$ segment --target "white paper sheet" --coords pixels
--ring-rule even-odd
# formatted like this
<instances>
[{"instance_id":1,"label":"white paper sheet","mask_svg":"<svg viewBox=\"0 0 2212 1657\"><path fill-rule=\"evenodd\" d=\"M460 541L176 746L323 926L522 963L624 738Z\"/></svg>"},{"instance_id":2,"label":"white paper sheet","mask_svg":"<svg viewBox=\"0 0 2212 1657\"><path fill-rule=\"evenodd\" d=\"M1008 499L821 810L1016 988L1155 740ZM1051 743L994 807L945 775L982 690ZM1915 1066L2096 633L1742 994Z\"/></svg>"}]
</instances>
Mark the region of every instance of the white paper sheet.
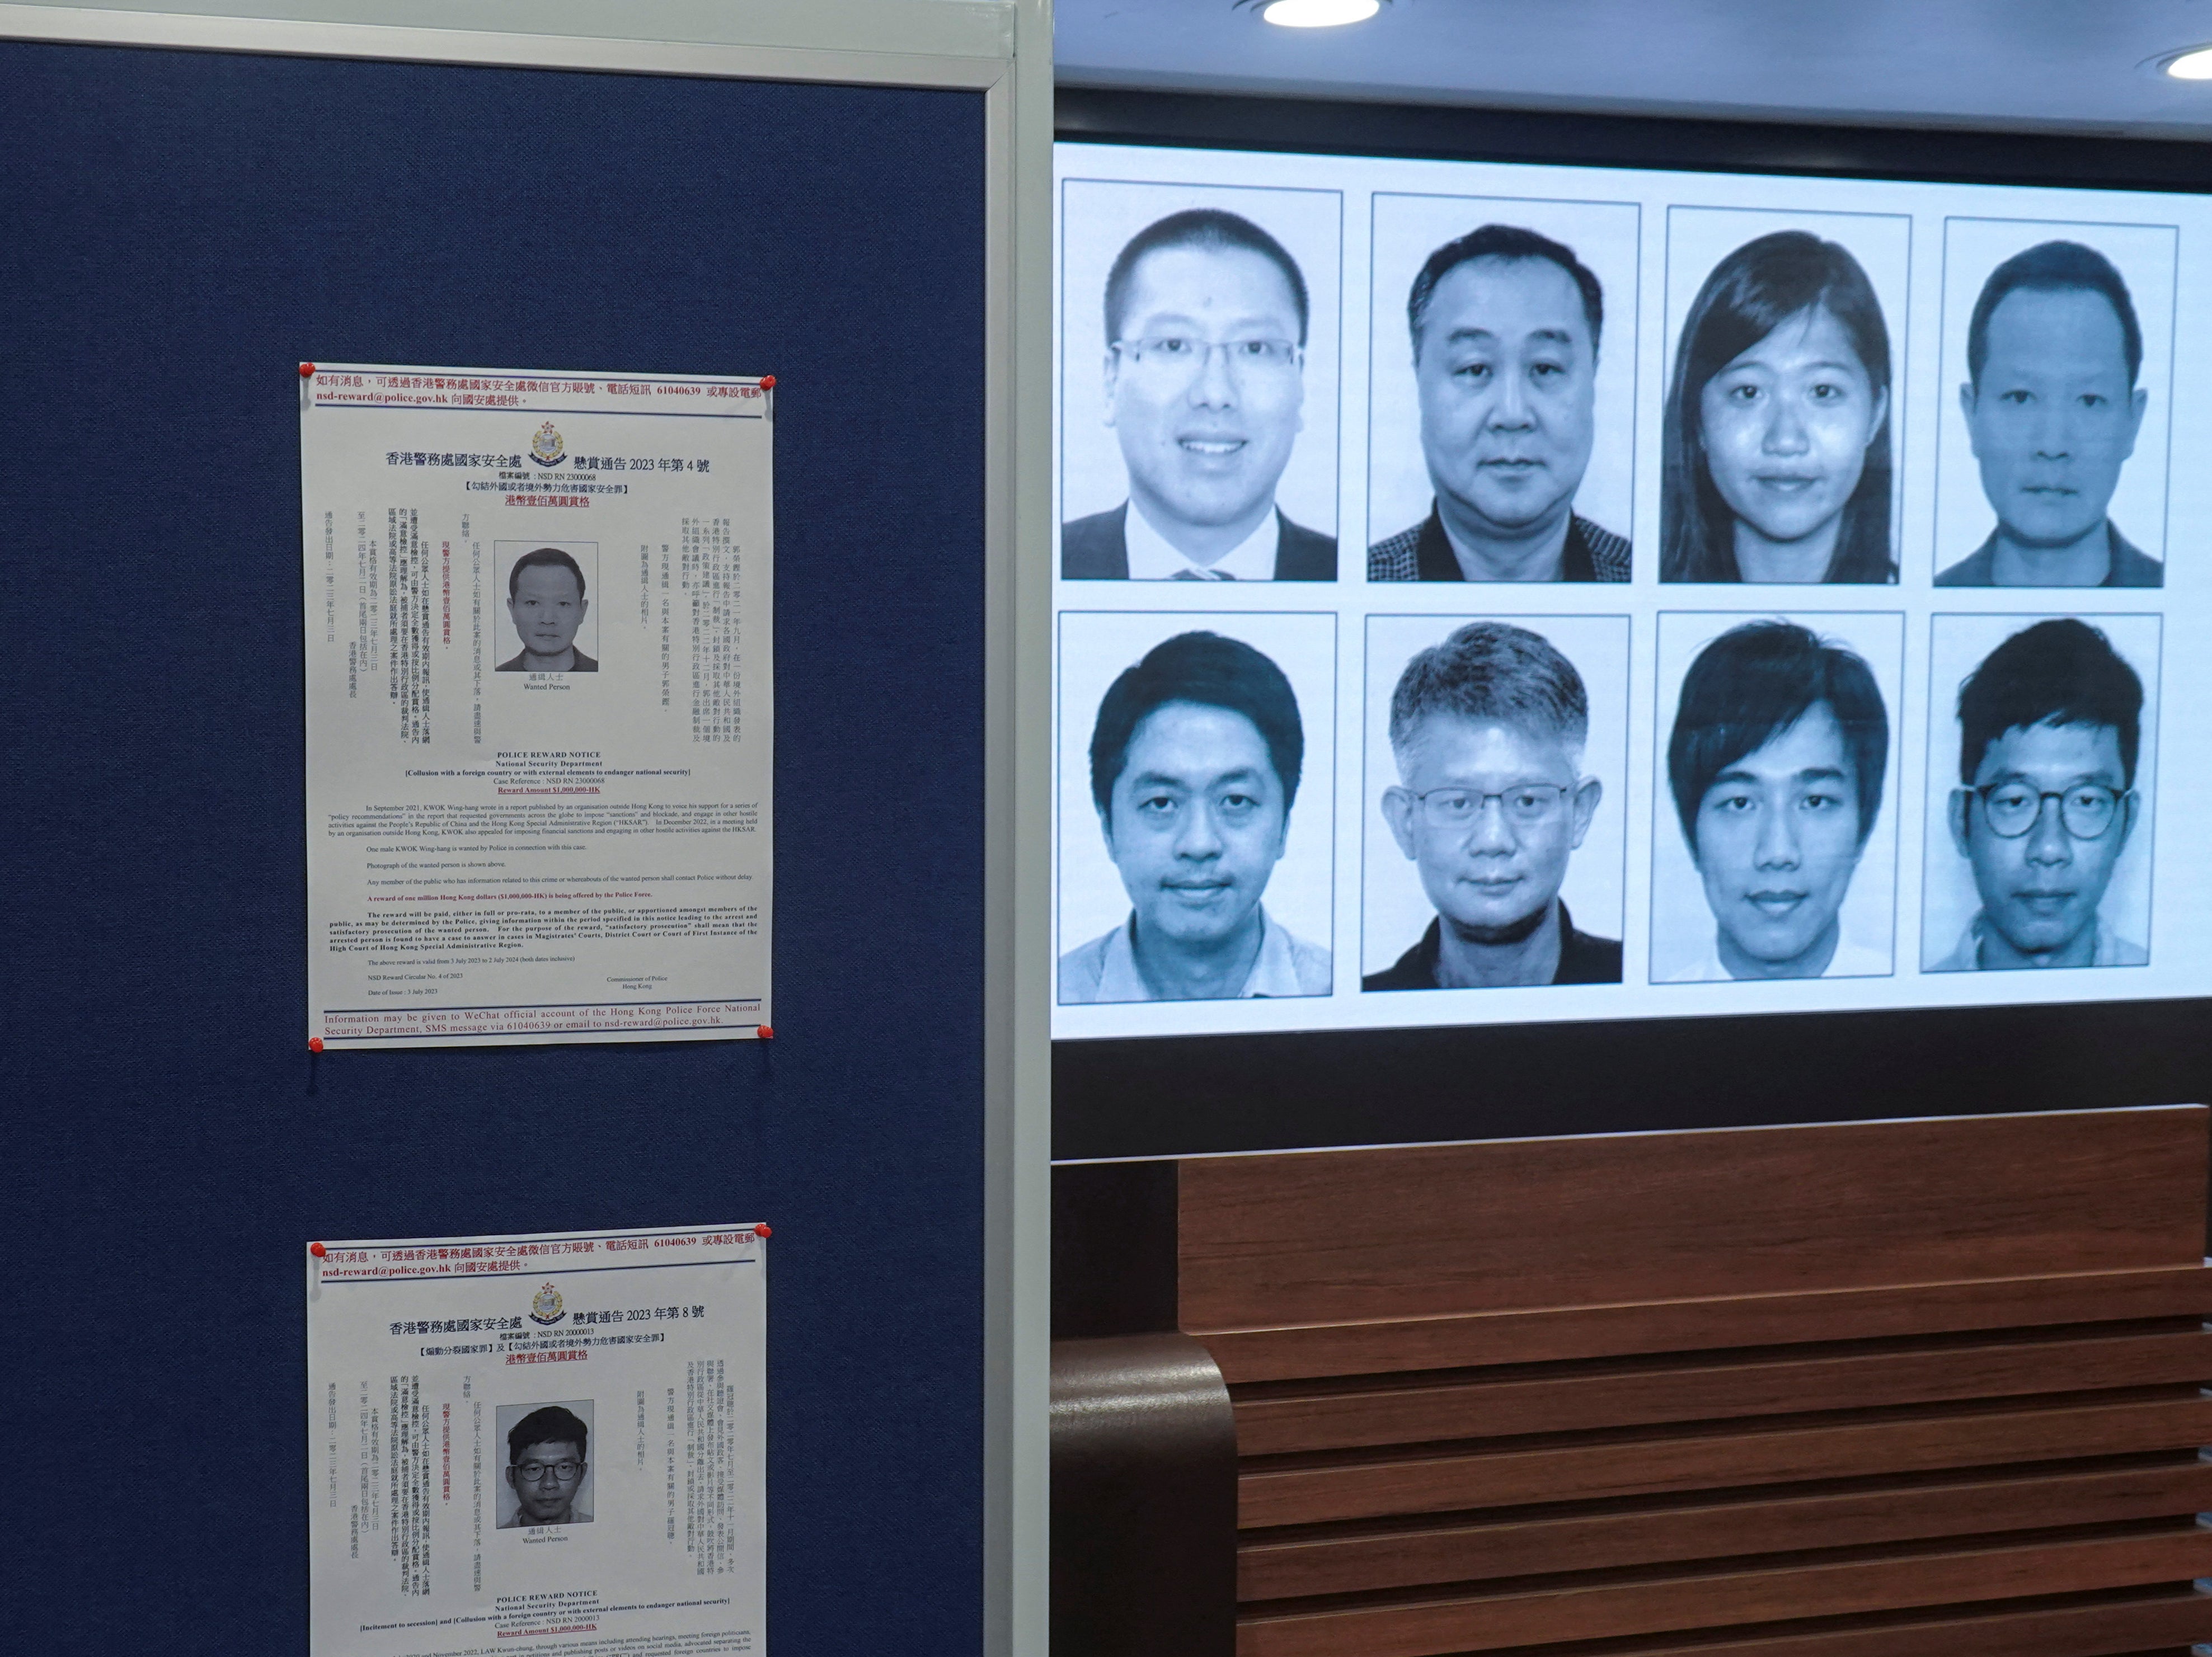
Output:
<instances>
[{"instance_id":1,"label":"white paper sheet","mask_svg":"<svg viewBox=\"0 0 2212 1657\"><path fill-rule=\"evenodd\" d=\"M581 1657L714 1657L764 1650L765 1241L756 1226L325 1244L308 1253L309 1527L312 1657L478 1657L520 1650Z\"/></svg>"},{"instance_id":2,"label":"white paper sheet","mask_svg":"<svg viewBox=\"0 0 2212 1657\"><path fill-rule=\"evenodd\" d=\"M301 368L301 434L307 726L310 1037L333 1047L752 1037L770 1021L772 702L772 391L760 381L328 365Z\"/></svg>"}]
</instances>

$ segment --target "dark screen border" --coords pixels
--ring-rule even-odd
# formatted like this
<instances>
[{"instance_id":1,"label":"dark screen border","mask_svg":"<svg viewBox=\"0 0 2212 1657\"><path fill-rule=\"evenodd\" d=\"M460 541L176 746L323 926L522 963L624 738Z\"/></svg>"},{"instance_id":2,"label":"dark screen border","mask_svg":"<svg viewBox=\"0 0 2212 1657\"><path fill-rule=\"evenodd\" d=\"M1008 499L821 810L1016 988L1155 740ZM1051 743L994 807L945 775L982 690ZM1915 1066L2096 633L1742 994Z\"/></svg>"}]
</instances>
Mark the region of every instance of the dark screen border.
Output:
<instances>
[{"instance_id":1,"label":"dark screen border","mask_svg":"<svg viewBox=\"0 0 2212 1657\"><path fill-rule=\"evenodd\" d=\"M1052 1072L1054 1161L1103 1160L1531 1136L1663 1131L1899 1117L2154 1105L2212 1100L2212 998L2012 1005L1054 1041ZM1846 126L1060 87L1055 137L1067 142L1675 170L1845 176L1874 179L2208 193L2212 185L2202 145L2180 140L1905 126Z\"/></svg>"}]
</instances>

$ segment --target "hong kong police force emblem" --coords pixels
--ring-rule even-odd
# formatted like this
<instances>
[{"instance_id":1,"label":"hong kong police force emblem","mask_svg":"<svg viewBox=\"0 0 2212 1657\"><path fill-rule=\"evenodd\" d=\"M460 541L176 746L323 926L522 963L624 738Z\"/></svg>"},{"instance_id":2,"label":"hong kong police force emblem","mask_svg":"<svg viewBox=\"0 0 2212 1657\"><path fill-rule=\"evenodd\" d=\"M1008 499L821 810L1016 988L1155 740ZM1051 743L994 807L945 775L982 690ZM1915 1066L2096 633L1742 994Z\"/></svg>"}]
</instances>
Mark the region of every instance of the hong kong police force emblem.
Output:
<instances>
[{"instance_id":1,"label":"hong kong police force emblem","mask_svg":"<svg viewBox=\"0 0 2212 1657\"><path fill-rule=\"evenodd\" d=\"M550 1326L560 1321L563 1314L563 1299L556 1286L550 1283L542 1286L533 1298L530 1315L532 1321L543 1325Z\"/></svg>"},{"instance_id":2,"label":"hong kong police force emblem","mask_svg":"<svg viewBox=\"0 0 2212 1657\"><path fill-rule=\"evenodd\" d=\"M538 464L549 467L558 464L566 454L563 438L551 422L548 422L540 428L533 439L531 449L531 458Z\"/></svg>"}]
</instances>

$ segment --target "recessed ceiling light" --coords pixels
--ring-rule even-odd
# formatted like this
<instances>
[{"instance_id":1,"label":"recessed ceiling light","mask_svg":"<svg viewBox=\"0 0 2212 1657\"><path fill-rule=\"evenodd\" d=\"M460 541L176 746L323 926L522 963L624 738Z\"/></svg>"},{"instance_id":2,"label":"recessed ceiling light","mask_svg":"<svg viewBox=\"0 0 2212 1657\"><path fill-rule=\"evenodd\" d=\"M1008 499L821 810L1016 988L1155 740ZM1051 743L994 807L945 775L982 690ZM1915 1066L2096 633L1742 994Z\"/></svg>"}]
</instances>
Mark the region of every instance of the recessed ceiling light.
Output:
<instances>
[{"instance_id":1,"label":"recessed ceiling light","mask_svg":"<svg viewBox=\"0 0 2212 1657\"><path fill-rule=\"evenodd\" d=\"M1334 27L1361 21L1376 15L1381 0L1272 0L1261 13L1267 22L1288 27L1313 28Z\"/></svg>"},{"instance_id":2,"label":"recessed ceiling light","mask_svg":"<svg viewBox=\"0 0 2212 1657\"><path fill-rule=\"evenodd\" d=\"M2212 46L2191 49L2166 59L2163 64L2164 72L2171 77L2191 81L2212 80Z\"/></svg>"}]
</instances>

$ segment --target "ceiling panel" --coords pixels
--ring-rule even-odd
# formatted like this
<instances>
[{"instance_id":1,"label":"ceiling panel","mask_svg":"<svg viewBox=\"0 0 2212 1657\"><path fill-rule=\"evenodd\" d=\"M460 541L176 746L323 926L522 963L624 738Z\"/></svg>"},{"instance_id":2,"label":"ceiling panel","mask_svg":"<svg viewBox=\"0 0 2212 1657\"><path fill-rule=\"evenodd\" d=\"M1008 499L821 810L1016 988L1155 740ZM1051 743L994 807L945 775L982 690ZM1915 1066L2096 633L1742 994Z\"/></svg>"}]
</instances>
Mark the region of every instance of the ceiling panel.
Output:
<instances>
[{"instance_id":1,"label":"ceiling panel","mask_svg":"<svg viewBox=\"0 0 2212 1657\"><path fill-rule=\"evenodd\" d=\"M1228 0L1057 0L1056 65L1063 82L1766 118L2011 126L2177 137L2212 137L2212 82L2179 82L2146 65L2165 53L2212 40L2212 0L1389 0L1373 21L1328 31L1277 28Z\"/></svg>"}]
</instances>

